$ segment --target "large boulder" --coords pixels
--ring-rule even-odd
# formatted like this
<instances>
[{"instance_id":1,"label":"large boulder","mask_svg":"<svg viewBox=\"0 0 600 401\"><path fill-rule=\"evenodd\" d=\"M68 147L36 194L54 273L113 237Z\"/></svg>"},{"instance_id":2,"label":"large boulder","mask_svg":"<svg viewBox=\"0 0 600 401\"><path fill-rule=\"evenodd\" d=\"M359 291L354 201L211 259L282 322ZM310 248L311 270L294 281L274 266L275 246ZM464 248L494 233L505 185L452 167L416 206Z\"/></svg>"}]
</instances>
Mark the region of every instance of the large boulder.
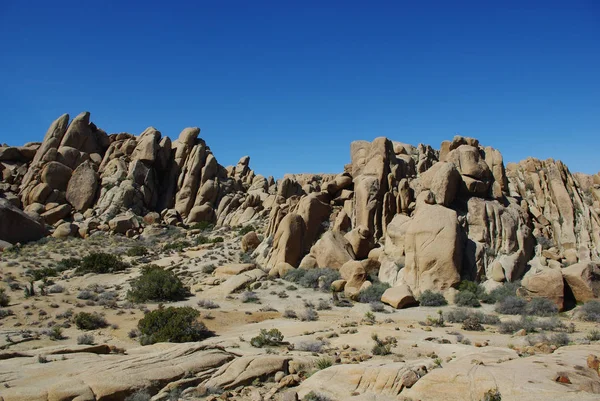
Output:
<instances>
[{"instance_id":1,"label":"large boulder","mask_svg":"<svg viewBox=\"0 0 600 401\"><path fill-rule=\"evenodd\" d=\"M566 283L571 290L577 302L586 302L592 299L600 297L600 268L595 263L576 263L560 270Z\"/></svg>"},{"instance_id":2,"label":"large boulder","mask_svg":"<svg viewBox=\"0 0 600 401\"><path fill-rule=\"evenodd\" d=\"M0 198L0 240L8 242L12 244L21 243L38 240L47 235L46 227L39 222L13 205L5 199Z\"/></svg>"},{"instance_id":3,"label":"large boulder","mask_svg":"<svg viewBox=\"0 0 600 401\"><path fill-rule=\"evenodd\" d=\"M91 207L95 201L98 185L98 176L92 163L87 161L78 166L73 173L70 180L67 188L66 197L67 201L78 211L84 211Z\"/></svg>"},{"instance_id":4,"label":"large boulder","mask_svg":"<svg viewBox=\"0 0 600 401\"><path fill-rule=\"evenodd\" d=\"M433 193L436 203L445 206L449 206L454 200L460 185L461 177L454 164L446 162L440 162L435 164L421 175L421 184L424 189L429 189Z\"/></svg>"},{"instance_id":5,"label":"large boulder","mask_svg":"<svg viewBox=\"0 0 600 401\"><path fill-rule=\"evenodd\" d=\"M303 252L303 242L306 229L305 223L303 219L300 215L294 213L290 213L281 220L273 239L273 248L267 265L270 269L282 261L296 267L299 262Z\"/></svg>"},{"instance_id":6,"label":"large boulder","mask_svg":"<svg viewBox=\"0 0 600 401\"><path fill-rule=\"evenodd\" d=\"M66 190L73 171L72 169L58 162L48 162L44 167L41 174L41 178L42 182L48 184L52 188L60 191L64 191Z\"/></svg>"},{"instance_id":7,"label":"large boulder","mask_svg":"<svg viewBox=\"0 0 600 401\"><path fill-rule=\"evenodd\" d=\"M318 267L323 268L328 267L338 269L342 267L342 265L350 260L354 259L354 253L351 245L340 232L328 231L313 245L309 253L316 259Z\"/></svg>"},{"instance_id":8,"label":"large boulder","mask_svg":"<svg viewBox=\"0 0 600 401\"><path fill-rule=\"evenodd\" d=\"M549 299L555 303L560 310L563 310L564 304L564 289L563 276L559 268L556 269L542 266L537 266L530 269L524 276L521 283L521 286L518 291L518 295L528 298L542 297Z\"/></svg>"},{"instance_id":9,"label":"large boulder","mask_svg":"<svg viewBox=\"0 0 600 401\"><path fill-rule=\"evenodd\" d=\"M245 252L253 251L259 246L261 242L258 236L255 231L252 231L247 233L242 237L241 246L242 251Z\"/></svg>"},{"instance_id":10,"label":"large boulder","mask_svg":"<svg viewBox=\"0 0 600 401\"><path fill-rule=\"evenodd\" d=\"M418 206L414 217L406 229L405 242L405 266L403 274L403 278L415 295L419 296L421 292L427 289L440 292L458 284L460 280L460 269L462 265L462 255L463 243L456 212L452 210L439 205L430 205L422 201Z\"/></svg>"},{"instance_id":11,"label":"large boulder","mask_svg":"<svg viewBox=\"0 0 600 401\"><path fill-rule=\"evenodd\" d=\"M372 232L365 226L359 226L346 234L345 237L351 245L356 258L359 259L365 259L368 255L371 250L374 246Z\"/></svg>"},{"instance_id":12,"label":"large boulder","mask_svg":"<svg viewBox=\"0 0 600 401\"><path fill-rule=\"evenodd\" d=\"M418 303L415 298L410 288L405 284L400 284L399 286L388 288L383 294L380 301L397 309L401 309L408 306L414 305Z\"/></svg>"}]
</instances>

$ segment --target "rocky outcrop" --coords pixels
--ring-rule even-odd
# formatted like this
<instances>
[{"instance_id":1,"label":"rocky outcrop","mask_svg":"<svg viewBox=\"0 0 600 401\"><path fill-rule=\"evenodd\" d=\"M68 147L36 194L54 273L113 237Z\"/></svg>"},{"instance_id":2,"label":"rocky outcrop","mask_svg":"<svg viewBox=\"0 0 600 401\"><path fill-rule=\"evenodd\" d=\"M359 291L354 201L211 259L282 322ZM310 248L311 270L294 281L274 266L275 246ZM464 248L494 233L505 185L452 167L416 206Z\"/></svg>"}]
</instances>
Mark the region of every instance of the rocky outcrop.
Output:
<instances>
[{"instance_id":1,"label":"rocky outcrop","mask_svg":"<svg viewBox=\"0 0 600 401\"><path fill-rule=\"evenodd\" d=\"M13 244L37 240L48 234L43 224L30 216L13 205L5 199L0 198L0 240Z\"/></svg>"}]
</instances>

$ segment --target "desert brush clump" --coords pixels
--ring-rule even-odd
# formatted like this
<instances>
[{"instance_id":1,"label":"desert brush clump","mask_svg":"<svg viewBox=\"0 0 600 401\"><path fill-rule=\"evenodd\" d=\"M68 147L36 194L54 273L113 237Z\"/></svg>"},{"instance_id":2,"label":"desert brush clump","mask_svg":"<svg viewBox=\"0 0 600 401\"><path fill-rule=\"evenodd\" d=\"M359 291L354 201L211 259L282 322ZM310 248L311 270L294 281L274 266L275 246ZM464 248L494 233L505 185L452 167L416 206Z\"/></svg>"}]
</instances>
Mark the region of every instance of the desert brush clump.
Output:
<instances>
[{"instance_id":1,"label":"desert brush clump","mask_svg":"<svg viewBox=\"0 0 600 401\"><path fill-rule=\"evenodd\" d=\"M159 342L170 342L175 343L200 341L215 335L212 331L208 330L204 324L198 320L200 312L191 307L159 307L159 308L146 314L138 323L139 336L141 345L147 345Z\"/></svg>"},{"instance_id":2,"label":"desert brush clump","mask_svg":"<svg viewBox=\"0 0 600 401\"><path fill-rule=\"evenodd\" d=\"M250 340L250 343L253 347L260 348L267 346L278 346L282 344L284 337L282 333L277 329L274 328L269 330L261 329L259 335L258 335Z\"/></svg>"},{"instance_id":3,"label":"desert brush clump","mask_svg":"<svg viewBox=\"0 0 600 401\"><path fill-rule=\"evenodd\" d=\"M431 306L433 307L438 306L443 306L448 304L448 303L444 296L440 293L429 290L424 290L421 294L418 299L420 306Z\"/></svg>"},{"instance_id":4,"label":"desert brush clump","mask_svg":"<svg viewBox=\"0 0 600 401\"><path fill-rule=\"evenodd\" d=\"M188 290L177 276L172 271L168 271L156 265L149 265L142 267L142 274L131 282L131 288L127 294L127 298L134 302L138 302L155 301L159 302L172 301L177 301L185 299L189 294Z\"/></svg>"},{"instance_id":5,"label":"desert brush clump","mask_svg":"<svg viewBox=\"0 0 600 401\"><path fill-rule=\"evenodd\" d=\"M481 324L494 325L500 324L500 319L495 315L485 314L481 312L477 311L470 310L465 308L456 308L449 311L444 314L446 320L451 323L464 323L465 320L474 318L478 320Z\"/></svg>"},{"instance_id":6,"label":"desert brush clump","mask_svg":"<svg viewBox=\"0 0 600 401\"><path fill-rule=\"evenodd\" d=\"M7 294L6 293L4 288L0 288L0 307L6 307L10 305L10 296Z\"/></svg>"},{"instance_id":7,"label":"desert brush clump","mask_svg":"<svg viewBox=\"0 0 600 401\"><path fill-rule=\"evenodd\" d=\"M375 344L372 348L371 352L375 355L383 356L391 354L391 350L393 346L397 344L397 340L393 337L389 336L384 339L379 338L379 336L374 332L371 337Z\"/></svg>"},{"instance_id":8,"label":"desert brush clump","mask_svg":"<svg viewBox=\"0 0 600 401\"><path fill-rule=\"evenodd\" d=\"M96 273L97 274L110 274L122 271L128 268L130 266L121 260L118 256L111 254L100 252L94 252L84 257L77 263L76 272L78 274Z\"/></svg>"},{"instance_id":9,"label":"desert brush clump","mask_svg":"<svg viewBox=\"0 0 600 401\"><path fill-rule=\"evenodd\" d=\"M283 277L285 280L293 282L307 288L319 289L323 291L329 291L332 283L342 277L337 270L330 268L320 268L310 269L298 268L289 271Z\"/></svg>"},{"instance_id":10,"label":"desert brush clump","mask_svg":"<svg viewBox=\"0 0 600 401\"><path fill-rule=\"evenodd\" d=\"M358 295L358 302L364 303L379 302L383 294L390 286L388 283L381 282L374 282L371 286L361 291Z\"/></svg>"},{"instance_id":11,"label":"desert brush clump","mask_svg":"<svg viewBox=\"0 0 600 401\"><path fill-rule=\"evenodd\" d=\"M107 321L103 316L96 312L92 313L86 312L78 312L74 317L74 322L78 329L83 330L93 330L107 327L108 325Z\"/></svg>"},{"instance_id":12,"label":"desert brush clump","mask_svg":"<svg viewBox=\"0 0 600 401\"><path fill-rule=\"evenodd\" d=\"M582 305L579 310L579 315L582 320L592 322L600 322L600 301L592 300Z\"/></svg>"}]
</instances>

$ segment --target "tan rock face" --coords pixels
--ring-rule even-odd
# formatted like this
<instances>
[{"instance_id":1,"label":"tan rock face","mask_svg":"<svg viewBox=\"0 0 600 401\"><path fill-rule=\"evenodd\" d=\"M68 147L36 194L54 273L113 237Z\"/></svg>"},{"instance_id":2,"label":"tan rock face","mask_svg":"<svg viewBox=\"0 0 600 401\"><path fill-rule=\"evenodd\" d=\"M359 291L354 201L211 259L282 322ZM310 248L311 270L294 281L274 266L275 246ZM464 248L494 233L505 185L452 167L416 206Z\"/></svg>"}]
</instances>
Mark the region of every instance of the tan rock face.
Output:
<instances>
[{"instance_id":1,"label":"tan rock face","mask_svg":"<svg viewBox=\"0 0 600 401\"><path fill-rule=\"evenodd\" d=\"M253 231L246 233L242 238L241 244L241 248L243 252L247 252L255 250L260 244L260 240L257 235L255 231Z\"/></svg>"},{"instance_id":2,"label":"tan rock face","mask_svg":"<svg viewBox=\"0 0 600 401\"><path fill-rule=\"evenodd\" d=\"M590 263L577 263L569 266L561 270L564 280L571 290L577 302L586 302L595 298L600 298L600 269L596 264Z\"/></svg>"},{"instance_id":3,"label":"tan rock face","mask_svg":"<svg viewBox=\"0 0 600 401\"><path fill-rule=\"evenodd\" d=\"M533 268L524 275L521 284L522 286L519 290L519 295L530 298L539 297L547 298L553 301L558 306L559 310L563 310L564 304L564 291L563 276L560 269L544 268Z\"/></svg>"},{"instance_id":4,"label":"tan rock face","mask_svg":"<svg viewBox=\"0 0 600 401\"><path fill-rule=\"evenodd\" d=\"M340 232L327 231L313 246L310 251L310 254L314 257L317 262L318 267L322 268L327 267L337 269L341 268L343 264L354 258L352 247Z\"/></svg>"},{"instance_id":5,"label":"tan rock face","mask_svg":"<svg viewBox=\"0 0 600 401\"><path fill-rule=\"evenodd\" d=\"M297 214L292 213L285 216L282 220L273 239L273 249L268 261L267 266L273 267L280 262L288 263L293 266L297 266L302 255L303 249L303 239L306 232L305 222L301 216Z\"/></svg>"},{"instance_id":6,"label":"tan rock face","mask_svg":"<svg viewBox=\"0 0 600 401\"><path fill-rule=\"evenodd\" d=\"M428 289L440 292L460 282L460 270L462 263L462 251L463 247L456 212L439 205L429 205L425 203L418 206L414 217L406 229L405 244L406 265L403 274L403 279L417 297L423 291Z\"/></svg>"},{"instance_id":7,"label":"tan rock face","mask_svg":"<svg viewBox=\"0 0 600 401\"><path fill-rule=\"evenodd\" d=\"M408 306L414 305L418 303L415 298L409 286L405 284L401 284L401 285L387 289L382 296L381 301L382 302L391 306L397 309L401 309Z\"/></svg>"},{"instance_id":8,"label":"tan rock face","mask_svg":"<svg viewBox=\"0 0 600 401\"><path fill-rule=\"evenodd\" d=\"M93 166L90 162L86 162L78 166L73 173L66 192L66 200L78 211L84 211L91 207L95 201L98 185L98 176Z\"/></svg>"},{"instance_id":9,"label":"tan rock face","mask_svg":"<svg viewBox=\"0 0 600 401\"><path fill-rule=\"evenodd\" d=\"M14 206L7 200L0 198L0 227L0 240L14 244L20 242L26 242L40 239L47 234L45 227L27 214Z\"/></svg>"}]
</instances>

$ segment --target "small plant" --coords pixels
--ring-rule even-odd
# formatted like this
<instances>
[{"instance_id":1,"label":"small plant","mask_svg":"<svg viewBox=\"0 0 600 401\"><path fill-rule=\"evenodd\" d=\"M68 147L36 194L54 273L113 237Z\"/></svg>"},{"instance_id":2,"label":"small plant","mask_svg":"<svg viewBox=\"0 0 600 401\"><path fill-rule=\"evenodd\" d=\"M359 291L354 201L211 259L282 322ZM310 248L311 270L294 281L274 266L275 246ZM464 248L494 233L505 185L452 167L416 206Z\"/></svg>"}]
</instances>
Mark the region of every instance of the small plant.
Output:
<instances>
[{"instance_id":1,"label":"small plant","mask_svg":"<svg viewBox=\"0 0 600 401\"><path fill-rule=\"evenodd\" d=\"M580 309L580 313L581 319L585 321L596 322L600 322L600 301L591 300L585 303Z\"/></svg>"},{"instance_id":2,"label":"small plant","mask_svg":"<svg viewBox=\"0 0 600 401\"><path fill-rule=\"evenodd\" d=\"M375 315L371 312L370 311L365 313L363 320L364 321L371 324L375 324L376 323L376 319Z\"/></svg>"},{"instance_id":3,"label":"small plant","mask_svg":"<svg viewBox=\"0 0 600 401\"><path fill-rule=\"evenodd\" d=\"M544 317L556 315L558 312L558 308L556 304L547 298L538 297L532 299L525 307L524 314Z\"/></svg>"},{"instance_id":4,"label":"small plant","mask_svg":"<svg viewBox=\"0 0 600 401\"><path fill-rule=\"evenodd\" d=\"M371 302L370 304L370 308L372 312L384 312L385 310L384 304L380 302Z\"/></svg>"},{"instance_id":5,"label":"small plant","mask_svg":"<svg viewBox=\"0 0 600 401\"><path fill-rule=\"evenodd\" d=\"M314 392L315 391L311 391L305 395L302 400L303 401L332 401L328 397L320 393Z\"/></svg>"},{"instance_id":6,"label":"small plant","mask_svg":"<svg viewBox=\"0 0 600 401\"><path fill-rule=\"evenodd\" d=\"M52 327L48 333L48 337L53 341L60 340L64 339L63 332L61 327L57 325L56 325Z\"/></svg>"},{"instance_id":7,"label":"small plant","mask_svg":"<svg viewBox=\"0 0 600 401\"><path fill-rule=\"evenodd\" d=\"M429 316L427 318L427 326L441 327L445 327L445 323L444 316L441 310L440 310L436 313L438 313L438 318L436 318Z\"/></svg>"},{"instance_id":8,"label":"small plant","mask_svg":"<svg viewBox=\"0 0 600 401\"><path fill-rule=\"evenodd\" d=\"M142 345L153 344L159 342L171 342L175 343L201 341L215 334L208 330L204 324L198 320L200 313L191 307L171 307L165 308L159 307L159 308L146 314L138 323L138 327L140 335L140 341Z\"/></svg>"},{"instance_id":9,"label":"small plant","mask_svg":"<svg viewBox=\"0 0 600 401\"><path fill-rule=\"evenodd\" d=\"M481 307L480 303L476 294L470 291L460 291L455 298L455 302L458 306L469 307Z\"/></svg>"},{"instance_id":10,"label":"small plant","mask_svg":"<svg viewBox=\"0 0 600 401\"><path fill-rule=\"evenodd\" d=\"M282 315L285 318L291 319L295 319L298 317L295 311L294 311L290 309L286 309Z\"/></svg>"},{"instance_id":11,"label":"small plant","mask_svg":"<svg viewBox=\"0 0 600 401\"><path fill-rule=\"evenodd\" d=\"M306 352L319 353L322 351L324 344L322 341L304 341L297 344L294 349L300 351Z\"/></svg>"},{"instance_id":12,"label":"small plant","mask_svg":"<svg viewBox=\"0 0 600 401\"><path fill-rule=\"evenodd\" d=\"M384 339L380 339L376 333L373 333L371 337L375 344L372 349L372 354L382 356L391 354L391 350L392 346L396 344L397 340L392 337L387 337Z\"/></svg>"},{"instance_id":13,"label":"small plant","mask_svg":"<svg viewBox=\"0 0 600 401\"><path fill-rule=\"evenodd\" d=\"M505 298L510 296L514 297L518 288L520 287L520 281L516 281L514 282L508 282L497 288L491 291L489 294L484 292L480 294L480 298L483 303L494 304L501 301Z\"/></svg>"},{"instance_id":14,"label":"small plant","mask_svg":"<svg viewBox=\"0 0 600 401\"><path fill-rule=\"evenodd\" d=\"M56 270L61 272L67 270L74 269L78 268L81 264L82 260L78 258L67 258L58 262L57 265Z\"/></svg>"},{"instance_id":15,"label":"small plant","mask_svg":"<svg viewBox=\"0 0 600 401\"><path fill-rule=\"evenodd\" d=\"M502 314L513 315L519 315L523 314L527 305L527 301L525 299L515 296L507 296L499 301L495 306L495 311Z\"/></svg>"},{"instance_id":16,"label":"small plant","mask_svg":"<svg viewBox=\"0 0 600 401\"><path fill-rule=\"evenodd\" d=\"M37 281L42 280L48 277L53 277L57 276L58 273L56 269L48 267L44 267L44 268L33 270L30 273L34 281Z\"/></svg>"},{"instance_id":17,"label":"small plant","mask_svg":"<svg viewBox=\"0 0 600 401\"><path fill-rule=\"evenodd\" d=\"M142 275L132 281L131 288L127 294L127 298L134 302L159 301L177 301L185 299L189 295L189 291L185 288L183 284L173 272L165 270L155 265L149 265L142 268Z\"/></svg>"},{"instance_id":18,"label":"small plant","mask_svg":"<svg viewBox=\"0 0 600 401\"><path fill-rule=\"evenodd\" d=\"M152 397L151 394L146 391L148 390L141 390L127 397L124 401L150 401Z\"/></svg>"},{"instance_id":19,"label":"small plant","mask_svg":"<svg viewBox=\"0 0 600 401\"><path fill-rule=\"evenodd\" d=\"M97 313L80 312L74 316L74 322L78 329L83 330L93 330L107 327L108 323L104 317Z\"/></svg>"},{"instance_id":20,"label":"small plant","mask_svg":"<svg viewBox=\"0 0 600 401\"><path fill-rule=\"evenodd\" d=\"M146 247L141 245L135 245L127 250L126 255L131 257L135 257L144 256L148 254L149 253Z\"/></svg>"},{"instance_id":21,"label":"small plant","mask_svg":"<svg viewBox=\"0 0 600 401\"><path fill-rule=\"evenodd\" d=\"M293 282L302 286L302 287L309 288L319 289L323 291L329 291L331 284L336 280L340 279L341 276L337 270L329 268L323 268L307 269L300 268L291 270L283 277L285 280Z\"/></svg>"},{"instance_id":22,"label":"small plant","mask_svg":"<svg viewBox=\"0 0 600 401\"><path fill-rule=\"evenodd\" d=\"M465 319L463 322L462 328L463 330L472 331L484 331L484 328L476 317L472 317Z\"/></svg>"},{"instance_id":23,"label":"small plant","mask_svg":"<svg viewBox=\"0 0 600 401\"><path fill-rule=\"evenodd\" d=\"M550 344L554 345L557 347L565 346L569 344L570 343L570 339L567 333L561 332L557 333L553 333L550 337Z\"/></svg>"},{"instance_id":24,"label":"small plant","mask_svg":"<svg viewBox=\"0 0 600 401\"><path fill-rule=\"evenodd\" d=\"M196 223L189 227L191 229L197 229L202 231L206 231L211 230L214 228L214 224L207 221L202 221L197 223Z\"/></svg>"},{"instance_id":25,"label":"small plant","mask_svg":"<svg viewBox=\"0 0 600 401\"><path fill-rule=\"evenodd\" d=\"M494 325L500 324L500 319L495 315L490 315L484 314L478 311L475 311L463 308L457 308L447 312L445 315L446 320L452 323L463 323L467 319L475 317L479 322L483 324Z\"/></svg>"},{"instance_id":26,"label":"small plant","mask_svg":"<svg viewBox=\"0 0 600 401\"><path fill-rule=\"evenodd\" d=\"M284 336L279 330L274 328L270 330L261 329L259 335L251 339L250 343L253 347L260 348L267 346L278 346L282 344Z\"/></svg>"},{"instance_id":27,"label":"small plant","mask_svg":"<svg viewBox=\"0 0 600 401\"><path fill-rule=\"evenodd\" d=\"M83 258L76 270L76 274L85 274L90 273L103 274L114 273L125 270L129 265L122 261L118 257L112 254L105 253L99 252L101 253L91 253Z\"/></svg>"},{"instance_id":28,"label":"small plant","mask_svg":"<svg viewBox=\"0 0 600 401\"><path fill-rule=\"evenodd\" d=\"M200 299L197 303L198 306L205 309L216 309L221 307L216 303L211 300L205 299Z\"/></svg>"},{"instance_id":29,"label":"small plant","mask_svg":"<svg viewBox=\"0 0 600 401\"><path fill-rule=\"evenodd\" d=\"M6 307L10 305L10 296L7 294L6 293L4 288L0 288L0 307Z\"/></svg>"},{"instance_id":30,"label":"small plant","mask_svg":"<svg viewBox=\"0 0 600 401\"><path fill-rule=\"evenodd\" d=\"M329 301L325 300L320 300L317 306L317 310L328 310L332 309L331 303Z\"/></svg>"},{"instance_id":31,"label":"small plant","mask_svg":"<svg viewBox=\"0 0 600 401\"><path fill-rule=\"evenodd\" d=\"M299 314L299 317L301 321L314 321L318 320L319 316L317 311L312 308L306 308L304 311Z\"/></svg>"},{"instance_id":32,"label":"small plant","mask_svg":"<svg viewBox=\"0 0 600 401\"><path fill-rule=\"evenodd\" d=\"M383 293L391 286L387 283L380 282L376 282L364 290L359 293L358 298L359 302L363 303L380 302Z\"/></svg>"},{"instance_id":33,"label":"small plant","mask_svg":"<svg viewBox=\"0 0 600 401\"><path fill-rule=\"evenodd\" d=\"M38 355L38 363L46 363L50 362L46 357L42 355Z\"/></svg>"},{"instance_id":34,"label":"small plant","mask_svg":"<svg viewBox=\"0 0 600 401\"><path fill-rule=\"evenodd\" d=\"M95 341L94 335L86 333L77 337L77 344L82 345L93 345Z\"/></svg>"},{"instance_id":35,"label":"small plant","mask_svg":"<svg viewBox=\"0 0 600 401\"><path fill-rule=\"evenodd\" d=\"M251 225L247 225L243 227L238 231L238 235L241 236L242 236L252 231L255 231L255 228Z\"/></svg>"},{"instance_id":36,"label":"small plant","mask_svg":"<svg viewBox=\"0 0 600 401\"><path fill-rule=\"evenodd\" d=\"M430 290L425 290L420 296L418 300L421 306L431 306L431 307L447 305L447 301L441 293L434 292Z\"/></svg>"},{"instance_id":37,"label":"small plant","mask_svg":"<svg viewBox=\"0 0 600 401\"><path fill-rule=\"evenodd\" d=\"M165 252L172 251L181 252L186 248L190 247L193 245L191 243L187 241L180 240L178 241L174 241L163 246L162 251Z\"/></svg>"},{"instance_id":38,"label":"small plant","mask_svg":"<svg viewBox=\"0 0 600 401\"><path fill-rule=\"evenodd\" d=\"M258 296L255 292L249 291L245 291L241 296L241 302L246 303L257 303L259 300Z\"/></svg>"},{"instance_id":39,"label":"small plant","mask_svg":"<svg viewBox=\"0 0 600 401\"><path fill-rule=\"evenodd\" d=\"M599 341L600 339L600 331L593 329L587 334L586 338L590 341Z\"/></svg>"},{"instance_id":40,"label":"small plant","mask_svg":"<svg viewBox=\"0 0 600 401\"><path fill-rule=\"evenodd\" d=\"M482 401L500 401L502 400L501 395L498 389L496 387L495 389L491 389L487 391L484 395Z\"/></svg>"},{"instance_id":41,"label":"small plant","mask_svg":"<svg viewBox=\"0 0 600 401\"><path fill-rule=\"evenodd\" d=\"M324 357L316 360L315 365L318 370L322 370L330 367L334 364L333 363L331 359L326 357Z\"/></svg>"}]
</instances>

